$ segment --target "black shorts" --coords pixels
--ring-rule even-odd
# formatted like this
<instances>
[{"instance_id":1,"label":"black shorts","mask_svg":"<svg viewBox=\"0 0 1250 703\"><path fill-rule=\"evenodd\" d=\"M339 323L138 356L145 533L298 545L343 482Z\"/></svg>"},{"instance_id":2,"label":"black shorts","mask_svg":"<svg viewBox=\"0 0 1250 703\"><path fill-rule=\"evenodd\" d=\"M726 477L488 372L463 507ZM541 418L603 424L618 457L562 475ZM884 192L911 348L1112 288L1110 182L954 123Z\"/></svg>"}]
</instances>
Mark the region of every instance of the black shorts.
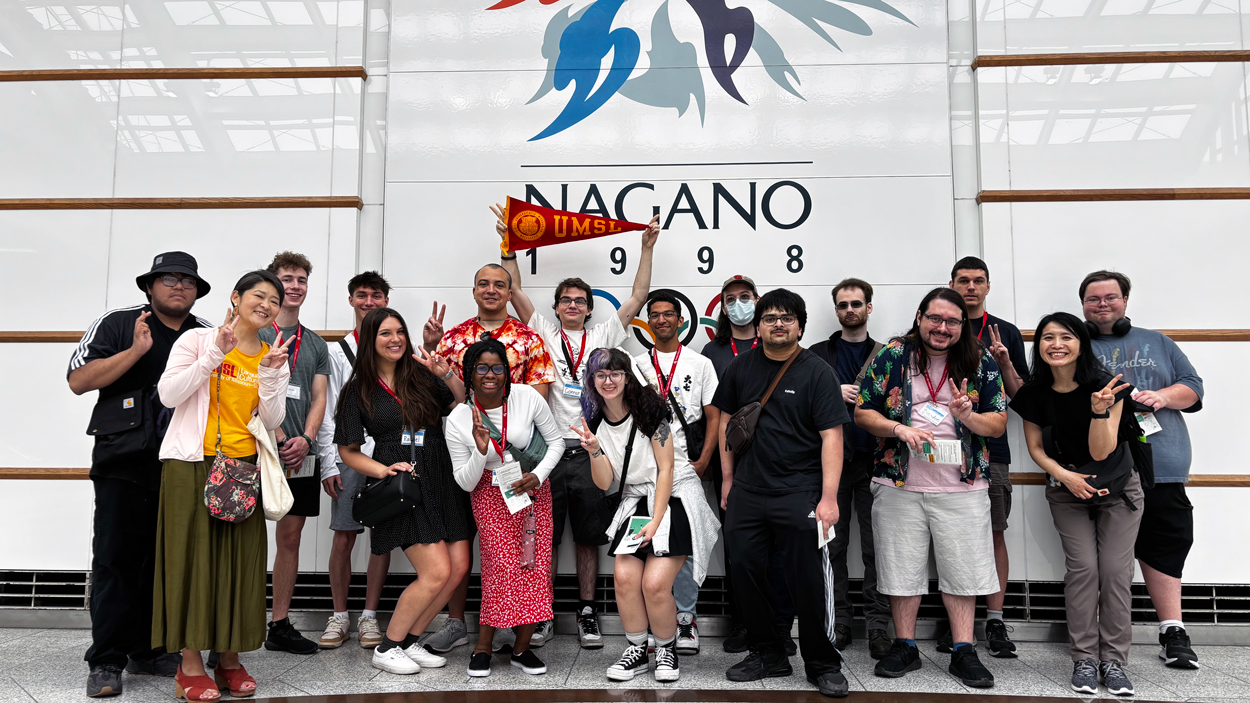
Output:
<instances>
[{"instance_id":1,"label":"black shorts","mask_svg":"<svg viewBox=\"0 0 1250 703\"><path fill-rule=\"evenodd\" d=\"M286 480L293 496L293 503L288 515L307 517L319 517L321 501L321 480L316 476Z\"/></svg>"},{"instance_id":2,"label":"black shorts","mask_svg":"<svg viewBox=\"0 0 1250 703\"><path fill-rule=\"evenodd\" d=\"M1193 507L1187 497L1184 483L1157 483L1154 488L1144 490L1144 508L1135 545L1135 556L1145 564L1162 573L1175 578L1181 578L1184 565L1193 543Z\"/></svg>"},{"instance_id":3,"label":"black shorts","mask_svg":"<svg viewBox=\"0 0 1250 703\"><path fill-rule=\"evenodd\" d=\"M669 500L667 511L670 520L669 537L669 551L661 556L668 557L693 555L693 542L688 517L680 499L674 497ZM615 557L617 546L626 535L629 521L627 519L618 530L611 543L609 555ZM639 547L632 555L644 560L649 556L655 555L651 543ZM633 515L638 516L649 516L646 500L641 499Z\"/></svg>"},{"instance_id":4,"label":"black shorts","mask_svg":"<svg viewBox=\"0 0 1250 703\"><path fill-rule=\"evenodd\" d=\"M553 545L558 547L563 536L566 514L570 520L574 542L579 545L598 546L609 543L606 533L607 526L603 524L598 514L597 504L606 493L596 486L591 475L590 460L586 451L580 447L568 447L548 478L552 491Z\"/></svg>"}]
</instances>

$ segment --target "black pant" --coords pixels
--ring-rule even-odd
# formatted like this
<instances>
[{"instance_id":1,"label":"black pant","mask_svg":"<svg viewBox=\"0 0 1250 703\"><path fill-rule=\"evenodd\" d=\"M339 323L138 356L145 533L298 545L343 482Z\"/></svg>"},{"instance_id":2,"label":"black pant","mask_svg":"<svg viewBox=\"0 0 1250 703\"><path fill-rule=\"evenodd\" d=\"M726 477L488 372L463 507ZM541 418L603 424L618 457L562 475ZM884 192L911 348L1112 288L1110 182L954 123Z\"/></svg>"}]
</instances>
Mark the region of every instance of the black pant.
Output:
<instances>
[{"instance_id":1,"label":"black pant","mask_svg":"<svg viewBox=\"0 0 1250 703\"><path fill-rule=\"evenodd\" d=\"M836 621L850 627L853 619L853 607L848 596L849 582L847 555L850 538L852 511L857 513L864 574L862 590L865 620L868 629L886 629L891 619L889 599L878 592L875 562L875 550L872 523L872 509L873 499L871 489L873 457L871 452L855 452L850 461L844 463L837 498L839 509L839 521L836 526L834 539L829 543L830 557L833 564Z\"/></svg>"},{"instance_id":2,"label":"black pant","mask_svg":"<svg viewBox=\"0 0 1250 703\"><path fill-rule=\"evenodd\" d=\"M740 611L747 629L750 647L769 658L784 657L783 643L775 626L776 616L774 606L768 596L770 563L774 552L780 553L790 594L796 603L799 626L799 643L808 677L840 670L841 657L833 645L833 575L828 546L818 551L815 547L817 538L814 511L820 497L820 490L776 496L760 495L737 486L730 494L724 531L732 557L733 578L736 596L744 606Z\"/></svg>"},{"instance_id":3,"label":"black pant","mask_svg":"<svg viewBox=\"0 0 1250 703\"><path fill-rule=\"evenodd\" d=\"M776 626L788 632L793 623L795 612L794 602L790 597L786 583L783 563L779 553L774 552L770 563L769 580L769 599L776 607ZM732 626L744 625L740 608L737 603L733 583L732 557L727 547L724 551L725 577L724 585ZM718 508L721 525L726 524L726 511Z\"/></svg>"},{"instance_id":4,"label":"black pant","mask_svg":"<svg viewBox=\"0 0 1250 703\"><path fill-rule=\"evenodd\" d=\"M155 546L159 501L159 494L130 481L92 476L95 498L91 599L90 604L93 643L84 657L90 666L109 664L120 668L126 665L128 656L137 659L150 659L164 651L151 649Z\"/></svg>"}]
</instances>

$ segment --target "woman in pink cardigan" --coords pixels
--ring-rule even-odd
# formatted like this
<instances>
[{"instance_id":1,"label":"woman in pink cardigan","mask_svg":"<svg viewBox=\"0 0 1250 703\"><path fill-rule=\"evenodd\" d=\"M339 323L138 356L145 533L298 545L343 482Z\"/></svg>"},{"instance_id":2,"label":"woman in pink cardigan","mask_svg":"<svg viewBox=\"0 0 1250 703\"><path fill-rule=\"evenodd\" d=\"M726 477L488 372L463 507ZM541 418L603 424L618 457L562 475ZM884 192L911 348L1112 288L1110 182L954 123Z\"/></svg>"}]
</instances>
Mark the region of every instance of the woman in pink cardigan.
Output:
<instances>
[{"instance_id":1,"label":"woman in pink cardigan","mask_svg":"<svg viewBox=\"0 0 1250 703\"><path fill-rule=\"evenodd\" d=\"M240 665L238 652L258 649L265 639L267 544L264 510L256 510L238 523L212 518L204 502L205 484L218 449L226 456L255 464L258 439L247 426L256 413L268 433L283 421L289 372L287 348L292 340L271 347L260 340L256 333L276 320L284 295L283 285L271 272L253 271L240 278L231 295L232 306L222 326L188 331L176 341L157 389L164 405L175 409L159 454L164 463L158 523L154 595L153 646L182 652L182 664L175 679L176 696L192 701L216 701L224 688L236 697L254 695L257 683ZM200 651L212 649L222 653L213 678L207 677Z\"/></svg>"}]
</instances>

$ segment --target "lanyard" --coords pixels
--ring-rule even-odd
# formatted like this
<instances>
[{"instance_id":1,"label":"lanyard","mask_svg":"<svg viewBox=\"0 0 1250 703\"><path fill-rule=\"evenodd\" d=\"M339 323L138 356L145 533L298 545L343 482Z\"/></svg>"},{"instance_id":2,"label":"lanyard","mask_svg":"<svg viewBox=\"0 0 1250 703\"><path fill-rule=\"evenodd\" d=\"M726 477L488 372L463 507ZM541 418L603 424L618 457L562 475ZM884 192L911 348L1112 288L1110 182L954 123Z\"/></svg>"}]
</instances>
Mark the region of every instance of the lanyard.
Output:
<instances>
[{"instance_id":1,"label":"lanyard","mask_svg":"<svg viewBox=\"0 0 1250 703\"><path fill-rule=\"evenodd\" d=\"M302 340L302 325L297 323L297 330L295 336L295 341L291 349L290 358L290 364L292 372L294 371L298 357ZM276 321L271 323L277 335L281 337L281 331Z\"/></svg>"},{"instance_id":2,"label":"lanyard","mask_svg":"<svg viewBox=\"0 0 1250 703\"><path fill-rule=\"evenodd\" d=\"M354 329L352 332L353 338L357 346L358 349L359 347L359 336L358 331Z\"/></svg>"},{"instance_id":3,"label":"lanyard","mask_svg":"<svg viewBox=\"0 0 1250 703\"><path fill-rule=\"evenodd\" d=\"M660 389L662 398L667 399L669 395L676 370L677 365L683 347L679 345L677 350L667 379L666 380L660 368L657 350L653 347L651 357L661 385Z\"/></svg>"},{"instance_id":4,"label":"lanyard","mask_svg":"<svg viewBox=\"0 0 1250 703\"><path fill-rule=\"evenodd\" d=\"M506 442L507 435L508 417L507 400L505 399L502 405L502 420L501 437L500 441L496 441L493 437L490 437L490 441L499 455L502 463L505 455L503 442ZM486 415L486 410L482 408L476 397L474 397L474 403L479 412L485 417Z\"/></svg>"},{"instance_id":5,"label":"lanyard","mask_svg":"<svg viewBox=\"0 0 1250 703\"><path fill-rule=\"evenodd\" d=\"M582 339L577 358L576 363L573 362L571 355L571 342L562 328L559 332L563 342L562 350L564 353L566 361L569 365L570 373L572 381L576 383L578 381L577 370L579 368L585 353L587 345L587 332L583 329Z\"/></svg>"},{"instance_id":6,"label":"lanyard","mask_svg":"<svg viewBox=\"0 0 1250 703\"><path fill-rule=\"evenodd\" d=\"M386 383L379 375L378 380L379 385L390 395L396 400L396 402L402 406L402 400L398 398L396 394Z\"/></svg>"},{"instance_id":7,"label":"lanyard","mask_svg":"<svg viewBox=\"0 0 1250 703\"><path fill-rule=\"evenodd\" d=\"M930 395L931 402L938 405L937 394L934 389L934 385L932 384L927 370L922 372L922 373ZM950 363L948 359L942 375L936 387L940 389L947 379Z\"/></svg>"},{"instance_id":8,"label":"lanyard","mask_svg":"<svg viewBox=\"0 0 1250 703\"><path fill-rule=\"evenodd\" d=\"M988 311L983 312L982 325L980 330L977 336L978 340L980 340L987 324L988 318Z\"/></svg>"},{"instance_id":9,"label":"lanyard","mask_svg":"<svg viewBox=\"0 0 1250 703\"><path fill-rule=\"evenodd\" d=\"M731 346L734 356L737 357L739 353L736 344L735 340L731 336L730 343L731 341ZM758 336L752 340L752 344L751 348L754 349L758 343Z\"/></svg>"}]
</instances>

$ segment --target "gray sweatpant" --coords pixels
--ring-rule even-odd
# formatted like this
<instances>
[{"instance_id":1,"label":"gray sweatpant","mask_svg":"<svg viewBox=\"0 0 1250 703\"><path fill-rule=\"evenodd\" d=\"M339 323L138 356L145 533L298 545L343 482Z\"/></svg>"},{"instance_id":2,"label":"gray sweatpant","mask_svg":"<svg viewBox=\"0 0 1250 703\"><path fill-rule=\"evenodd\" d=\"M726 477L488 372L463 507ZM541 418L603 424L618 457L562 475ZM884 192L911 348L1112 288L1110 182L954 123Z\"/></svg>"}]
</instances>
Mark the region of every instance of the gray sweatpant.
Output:
<instances>
[{"instance_id":1,"label":"gray sweatpant","mask_svg":"<svg viewBox=\"0 0 1250 703\"><path fill-rule=\"evenodd\" d=\"M1143 491L1135 471L1124 492L1139 510L1131 511L1119 495L1081 502L1064 487L1047 486L1046 497L1065 553L1066 569L1064 592L1070 641L1070 650L1073 661L1086 660L1127 662L1132 636L1130 589L1134 571L1134 547L1142 515Z\"/></svg>"}]
</instances>

